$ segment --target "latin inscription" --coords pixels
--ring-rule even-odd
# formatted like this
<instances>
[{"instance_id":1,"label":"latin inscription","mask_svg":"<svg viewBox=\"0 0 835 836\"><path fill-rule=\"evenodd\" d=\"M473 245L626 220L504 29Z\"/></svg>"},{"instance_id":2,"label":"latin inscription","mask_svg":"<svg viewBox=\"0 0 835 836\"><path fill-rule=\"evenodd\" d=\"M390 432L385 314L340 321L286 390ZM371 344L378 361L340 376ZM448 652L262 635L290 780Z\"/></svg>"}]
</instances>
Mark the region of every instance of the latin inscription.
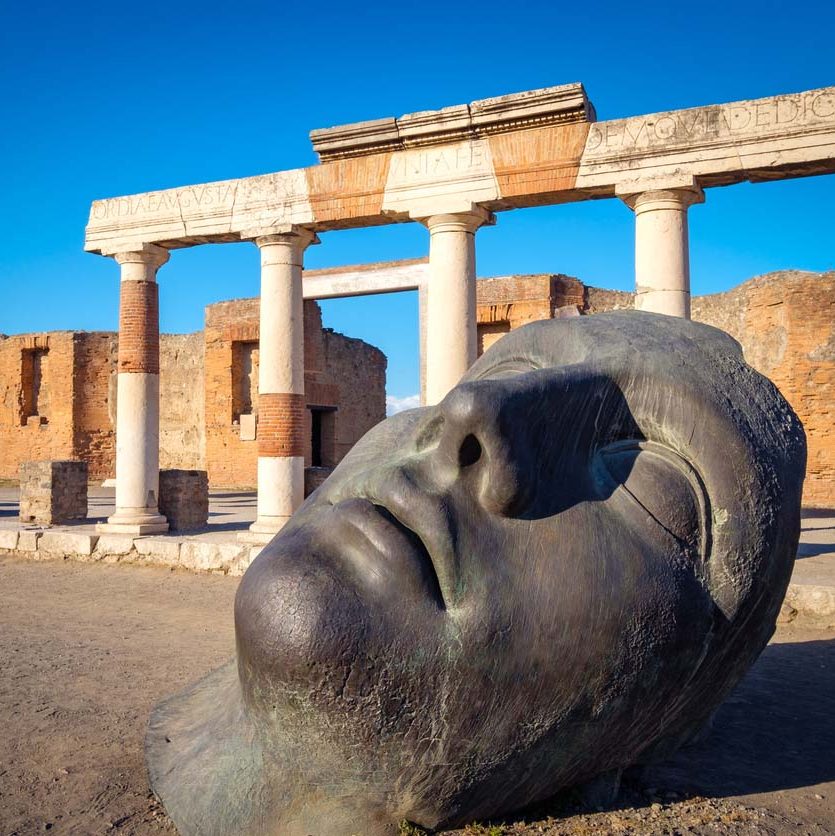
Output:
<instances>
[{"instance_id":1,"label":"latin inscription","mask_svg":"<svg viewBox=\"0 0 835 836\"><path fill-rule=\"evenodd\" d=\"M596 154L655 146L692 145L735 136L756 136L820 122L835 123L835 90L827 90L729 105L718 105L645 117L592 124L586 146L586 153Z\"/></svg>"},{"instance_id":2,"label":"latin inscription","mask_svg":"<svg viewBox=\"0 0 835 836\"><path fill-rule=\"evenodd\" d=\"M389 184L398 185L444 179L457 174L465 176L483 171L489 165L484 146L481 142L475 141L448 147L439 147L401 152L393 156L389 174Z\"/></svg>"},{"instance_id":3,"label":"latin inscription","mask_svg":"<svg viewBox=\"0 0 835 836\"><path fill-rule=\"evenodd\" d=\"M188 211L226 207L231 208L234 204L237 183L227 182L147 193L138 195L95 201L92 206L92 219L98 221L139 217L172 213L177 214L183 211Z\"/></svg>"}]
</instances>

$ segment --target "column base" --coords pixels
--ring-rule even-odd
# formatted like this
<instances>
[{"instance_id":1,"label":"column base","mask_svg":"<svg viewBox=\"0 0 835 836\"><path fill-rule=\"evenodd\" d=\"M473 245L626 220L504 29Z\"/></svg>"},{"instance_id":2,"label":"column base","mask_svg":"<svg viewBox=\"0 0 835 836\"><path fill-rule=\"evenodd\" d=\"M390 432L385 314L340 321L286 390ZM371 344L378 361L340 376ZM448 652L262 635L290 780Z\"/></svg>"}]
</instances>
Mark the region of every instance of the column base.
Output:
<instances>
[{"instance_id":1,"label":"column base","mask_svg":"<svg viewBox=\"0 0 835 836\"><path fill-rule=\"evenodd\" d=\"M113 533L141 535L166 533L170 529L166 517L150 509L147 513L124 511L117 510L113 516L109 517L106 523L99 523L96 527L97 532L104 533Z\"/></svg>"},{"instance_id":2,"label":"column base","mask_svg":"<svg viewBox=\"0 0 835 836\"><path fill-rule=\"evenodd\" d=\"M276 534L280 531L290 518L289 516L286 517L277 517L261 518L257 520L247 530L238 533L237 538L239 542L257 545L265 545L271 541Z\"/></svg>"}]
</instances>

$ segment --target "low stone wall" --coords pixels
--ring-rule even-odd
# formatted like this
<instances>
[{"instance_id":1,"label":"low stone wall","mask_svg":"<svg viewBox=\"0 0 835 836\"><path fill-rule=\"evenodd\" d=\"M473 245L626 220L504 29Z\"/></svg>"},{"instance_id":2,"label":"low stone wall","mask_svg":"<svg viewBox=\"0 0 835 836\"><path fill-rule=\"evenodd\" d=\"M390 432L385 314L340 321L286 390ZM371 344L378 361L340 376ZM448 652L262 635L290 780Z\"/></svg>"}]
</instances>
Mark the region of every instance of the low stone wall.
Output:
<instances>
[{"instance_id":1,"label":"low stone wall","mask_svg":"<svg viewBox=\"0 0 835 836\"><path fill-rule=\"evenodd\" d=\"M33 530L0 530L0 554L7 554L34 560L67 559L85 562L125 563L149 566L156 566L200 572L240 576L263 548L232 542L213 542L194 538L160 537L139 537L111 534L100 535L67 531Z\"/></svg>"}]
</instances>

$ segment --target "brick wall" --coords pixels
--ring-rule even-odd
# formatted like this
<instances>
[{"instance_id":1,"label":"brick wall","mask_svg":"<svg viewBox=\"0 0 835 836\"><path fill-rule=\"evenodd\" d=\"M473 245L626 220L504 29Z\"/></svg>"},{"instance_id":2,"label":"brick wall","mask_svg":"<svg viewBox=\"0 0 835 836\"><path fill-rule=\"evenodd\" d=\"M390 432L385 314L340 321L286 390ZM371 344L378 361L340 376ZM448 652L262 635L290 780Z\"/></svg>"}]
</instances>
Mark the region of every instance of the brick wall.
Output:
<instances>
[{"instance_id":1,"label":"brick wall","mask_svg":"<svg viewBox=\"0 0 835 836\"><path fill-rule=\"evenodd\" d=\"M244 299L216 304L206 308L205 351L205 464L212 486L252 487L256 484L258 440L242 440L238 418L241 405L251 403L252 412L259 413L257 382L259 319L258 299ZM320 307L309 301L304 304L305 364L305 407L301 416L305 429L304 457L307 467L312 463L312 407L326 408L322 423L323 464L336 464L363 434L385 416L385 356L377 349L365 343L322 328Z\"/></svg>"},{"instance_id":2,"label":"brick wall","mask_svg":"<svg viewBox=\"0 0 835 836\"><path fill-rule=\"evenodd\" d=\"M73 347L74 335L70 332L55 332L47 334L33 334L10 336L0 335L0 479L17 480L20 463L27 460L73 459ZM39 358L36 364L32 362L36 354Z\"/></svg>"},{"instance_id":3,"label":"brick wall","mask_svg":"<svg viewBox=\"0 0 835 836\"><path fill-rule=\"evenodd\" d=\"M479 356L508 331L534 321L552 318L558 309L571 307L577 312L584 306L584 286L579 280L560 274L535 274L533 275L507 276L478 280L476 284L477 294L478 351Z\"/></svg>"},{"instance_id":4,"label":"brick wall","mask_svg":"<svg viewBox=\"0 0 835 836\"><path fill-rule=\"evenodd\" d=\"M118 336L111 332L80 332L73 335L74 350L73 377L73 414L74 456L87 462L90 481L101 481L115 476L115 443Z\"/></svg>"}]
</instances>

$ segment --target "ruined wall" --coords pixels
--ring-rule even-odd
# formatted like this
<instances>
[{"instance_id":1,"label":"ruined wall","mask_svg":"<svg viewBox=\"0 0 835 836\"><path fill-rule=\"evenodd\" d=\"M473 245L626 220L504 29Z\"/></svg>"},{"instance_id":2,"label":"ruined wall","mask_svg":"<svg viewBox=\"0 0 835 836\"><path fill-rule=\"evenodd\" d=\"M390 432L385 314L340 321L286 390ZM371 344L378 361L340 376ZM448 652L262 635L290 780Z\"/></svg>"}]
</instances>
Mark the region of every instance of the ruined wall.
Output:
<instances>
[{"instance_id":1,"label":"ruined wall","mask_svg":"<svg viewBox=\"0 0 835 836\"><path fill-rule=\"evenodd\" d=\"M478 351L479 356L507 332L533 321L553 318L559 311L576 313L584 306L584 285L575 278L559 274L535 274L533 275L507 276L479 280L476 284L477 296L477 317Z\"/></svg>"},{"instance_id":2,"label":"ruined wall","mask_svg":"<svg viewBox=\"0 0 835 836\"><path fill-rule=\"evenodd\" d=\"M832 507L835 503L835 272L819 274L799 271L780 271L752 279L727 292L694 298L692 302L692 318L728 331L742 346L747 362L774 382L800 417L806 432L808 448L807 476L804 486L804 505Z\"/></svg>"},{"instance_id":3,"label":"ruined wall","mask_svg":"<svg viewBox=\"0 0 835 836\"><path fill-rule=\"evenodd\" d=\"M115 439L118 336L111 332L81 332L73 335L75 354L73 369L73 412L74 456L88 462L88 479L94 482L115 477Z\"/></svg>"},{"instance_id":4,"label":"ruined wall","mask_svg":"<svg viewBox=\"0 0 835 836\"><path fill-rule=\"evenodd\" d=\"M17 480L20 462L45 459L73 459L73 377L74 335L70 332L54 332L47 334L33 334L10 336L0 335L0 479Z\"/></svg>"},{"instance_id":5,"label":"ruined wall","mask_svg":"<svg viewBox=\"0 0 835 836\"><path fill-rule=\"evenodd\" d=\"M236 349L235 343L258 342L259 299L245 299L219 303L206 308L204 339L205 343L204 366L205 442L205 460L211 486L255 487L257 479L257 444L255 440L242 440L239 419L236 413L240 403L233 401L234 381L240 381L242 353ZM257 412L257 386L252 406Z\"/></svg>"},{"instance_id":6,"label":"ruined wall","mask_svg":"<svg viewBox=\"0 0 835 836\"><path fill-rule=\"evenodd\" d=\"M257 385L259 324L259 299L244 299L216 304L206 308L205 351L205 461L212 486L253 487L257 480L257 433L249 435L241 415L258 413ZM385 357L379 350L365 343L322 328L320 307L309 300L304 304L306 429L304 454L306 467L314 464L313 421L319 422L321 465L334 466L366 431L385 416Z\"/></svg>"},{"instance_id":7,"label":"ruined wall","mask_svg":"<svg viewBox=\"0 0 835 836\"><path fill-rule=\"evenodd\" d=\"M337 390L336 400L338 409L335 415L335 463L341 460L359 438L375 425L385 418L385 393L387 360L382 351L361 341L327 329L323 334L324 360L324 376Z\"/></svg>"},{"instance_id":8,"label":"ruined wall","mask_svg":"<svg viewBox=\"0 0 835 836\"><path fill-rule=\"evenodd\" d=\"M182 335L162 334L160 344L160 468L165 469L205 469L204 348L203 332Z\"/></svg>"}]
</instances>

